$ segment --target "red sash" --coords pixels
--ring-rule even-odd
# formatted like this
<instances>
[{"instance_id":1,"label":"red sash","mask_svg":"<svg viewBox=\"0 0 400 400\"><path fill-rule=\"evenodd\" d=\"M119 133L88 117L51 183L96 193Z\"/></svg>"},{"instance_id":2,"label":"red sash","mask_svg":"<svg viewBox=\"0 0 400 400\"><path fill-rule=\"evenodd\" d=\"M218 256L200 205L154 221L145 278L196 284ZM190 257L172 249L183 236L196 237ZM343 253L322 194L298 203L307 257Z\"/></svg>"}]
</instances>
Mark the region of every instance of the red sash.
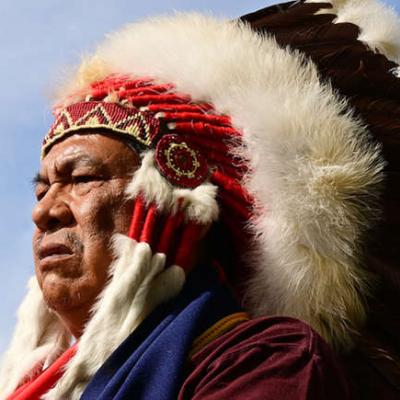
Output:
<instances>
[{"instance_id":1,"label":"red sash","mask_svg":"<svg viewBox=\"0 0 400 400\"><path fill-rule=\"evenodd\" d=\"M38 400L53 387L62 376L64 372L64 367L75 354L77 349L77 343L66 351L51 365L37 376L21 386L12 394L6 400Z\"/></svg>"}]
</instances>

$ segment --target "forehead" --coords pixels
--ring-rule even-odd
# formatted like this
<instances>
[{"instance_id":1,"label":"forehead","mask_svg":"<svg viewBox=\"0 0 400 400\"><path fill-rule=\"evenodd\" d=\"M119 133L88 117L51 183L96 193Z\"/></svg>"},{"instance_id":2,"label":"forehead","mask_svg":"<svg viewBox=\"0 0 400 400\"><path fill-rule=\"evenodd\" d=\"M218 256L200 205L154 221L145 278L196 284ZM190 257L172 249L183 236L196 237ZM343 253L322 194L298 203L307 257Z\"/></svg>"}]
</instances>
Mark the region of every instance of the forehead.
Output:
<instances>
[{"instance_id":1,"label":"forehead","mask_svg":"<svg viewBox=\"0 0 400 400\"><path fill-rule=\"evenodd\" d=\"M99 133L86 133L84 134L74 134L53 145L41 163L41 171L44 172L50 168L73 167L76 165L101 165L106 166L118 172L130 171L139 164L139 155L122 141L114 137Z\"/></svg>"}]
</instances>

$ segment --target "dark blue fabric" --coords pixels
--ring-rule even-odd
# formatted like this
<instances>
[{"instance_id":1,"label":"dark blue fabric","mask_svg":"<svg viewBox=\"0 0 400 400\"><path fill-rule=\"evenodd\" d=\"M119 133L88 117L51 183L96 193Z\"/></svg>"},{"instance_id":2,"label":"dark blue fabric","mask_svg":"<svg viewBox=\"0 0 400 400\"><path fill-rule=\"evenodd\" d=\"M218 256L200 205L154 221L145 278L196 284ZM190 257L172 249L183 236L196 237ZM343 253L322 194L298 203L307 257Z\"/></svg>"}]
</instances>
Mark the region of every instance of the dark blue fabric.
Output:
<instances>
[{"instance_id":1,"label":"dark blue fabric","mask_svg":"<svg viewBox=\"0 0 400 400\"><path fill-rule=\"evenodd\" d=\"M240 310L229 289L218 282L217 274L213 270L203 268L191 274L185 287L181 294L169 304L158 308L121 344L94 376L82 396L81 400L123 400L127 399L144 400L176 400L185 375L184 370L190 348L194 339L217 321L227 315Z\"/></svg>"}]
</instances>

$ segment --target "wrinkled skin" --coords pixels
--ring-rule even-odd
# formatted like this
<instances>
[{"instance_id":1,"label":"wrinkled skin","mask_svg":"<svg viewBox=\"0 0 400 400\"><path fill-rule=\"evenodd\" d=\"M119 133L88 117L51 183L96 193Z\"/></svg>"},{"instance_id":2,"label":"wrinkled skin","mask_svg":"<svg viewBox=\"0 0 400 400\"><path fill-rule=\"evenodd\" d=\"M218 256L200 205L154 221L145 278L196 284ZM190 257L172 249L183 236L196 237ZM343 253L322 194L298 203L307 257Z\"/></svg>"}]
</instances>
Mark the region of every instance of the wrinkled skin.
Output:
<instances>
[{"instance_id":1,"label":"wrinkled skin","mask_svg":"<svg viewBox=\"0 0 400 400\"><path fill-rule=\"evenodd\" d=\"M137 154L122 142L112 137L97 133L80 135L76 134L66 138L52 147L42 162L40 171L36 179L36 192L37 203L33 210L32 217L36 226L33 237L33 249L36 275L46 303L56 312L74 336L79 337L89 316L92 305L106 283L108 269L113 259L112 238L114 233L128 233L132 210L132 202L126 200L124 191L140 161Z\"/></svg>"}]
</instances>

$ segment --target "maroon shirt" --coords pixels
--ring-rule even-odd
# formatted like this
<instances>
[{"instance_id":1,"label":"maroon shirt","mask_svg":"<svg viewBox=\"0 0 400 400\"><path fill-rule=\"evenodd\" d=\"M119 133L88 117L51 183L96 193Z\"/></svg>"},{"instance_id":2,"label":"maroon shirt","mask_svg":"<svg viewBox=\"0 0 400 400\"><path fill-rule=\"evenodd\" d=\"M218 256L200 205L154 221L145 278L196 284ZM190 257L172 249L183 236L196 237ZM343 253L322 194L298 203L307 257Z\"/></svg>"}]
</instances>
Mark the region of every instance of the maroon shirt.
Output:
<instances>
[{"instance_id":1,"label":"maroon shirt","mask_svg":"<svg viewBox=\"0 0 400 400\"><path fill-rule=\"evenodd\" d=\"M178 396L178 400L211 400L236 399L311 400L352 399L343 370L328 345L307 325L295 319L281 317L257 318L256 319L245 322L213 341L191 358L189 368L190 372Z\"/></svg>"}]
</instances>

